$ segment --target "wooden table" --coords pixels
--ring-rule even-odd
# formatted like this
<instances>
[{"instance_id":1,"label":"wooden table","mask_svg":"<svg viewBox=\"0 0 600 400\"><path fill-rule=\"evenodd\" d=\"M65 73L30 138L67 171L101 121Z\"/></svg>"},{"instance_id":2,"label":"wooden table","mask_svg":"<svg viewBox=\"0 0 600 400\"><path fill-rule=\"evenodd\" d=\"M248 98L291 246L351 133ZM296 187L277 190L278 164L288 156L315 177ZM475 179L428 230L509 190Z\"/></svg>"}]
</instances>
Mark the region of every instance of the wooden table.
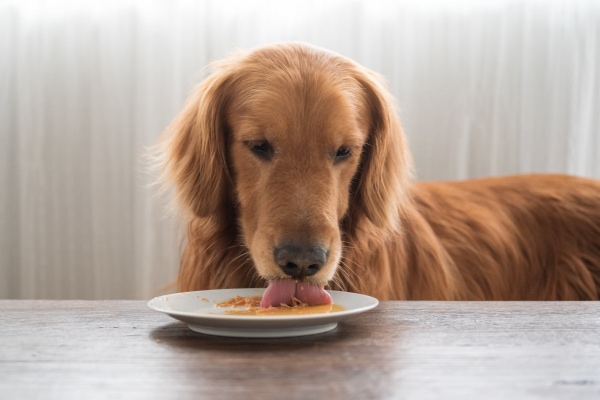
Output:
<instances>
[{"instance_id":1,"label":"wooden table","mask_svg":"<svg viewBox=\"0 0 600 400\"><path fill-rule=\"evenodd\" d=\"M0 399L34 399L38 398L81 399L105 398L148 399L366 399L437 398L516 399L525 398L600 399L600 302L384 302L376 309L341 323L335 331L320 335L279 339L239 339L206 336L189 331L184 324L148 309L143 301L34 301L0 300Z\"/></svg>"}]
</instances>

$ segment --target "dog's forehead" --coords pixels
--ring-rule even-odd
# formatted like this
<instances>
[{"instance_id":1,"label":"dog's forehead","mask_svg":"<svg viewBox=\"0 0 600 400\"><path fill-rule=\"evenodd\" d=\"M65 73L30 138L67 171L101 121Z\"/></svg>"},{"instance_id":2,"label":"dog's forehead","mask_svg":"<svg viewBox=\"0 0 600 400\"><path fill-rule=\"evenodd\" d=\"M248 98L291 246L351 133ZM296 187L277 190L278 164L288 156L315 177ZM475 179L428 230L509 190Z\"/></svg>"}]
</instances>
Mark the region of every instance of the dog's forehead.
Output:
<instances>
[{"instance_id":1,"label":"dog's forehead","mask_svg":"<svg viewBox=\"0 0 600 400\"><path fill-rule=\"evenodd\" d=\"M344 85L309 76L299 77L295 79L267 79L257 82L255 87L248 87L243 90L236 103L235 94L233 100L236 105L230 113L230 119L234 134L239 135L248 140L264 139L275 140L285 137L286 143L303 142L307 140L316 141L330 140L332 145L340 145L339 141L361 142L365 140L368 128L366 108L362 102L357 89L348 84Z\"/></svg>"}]
</instances>

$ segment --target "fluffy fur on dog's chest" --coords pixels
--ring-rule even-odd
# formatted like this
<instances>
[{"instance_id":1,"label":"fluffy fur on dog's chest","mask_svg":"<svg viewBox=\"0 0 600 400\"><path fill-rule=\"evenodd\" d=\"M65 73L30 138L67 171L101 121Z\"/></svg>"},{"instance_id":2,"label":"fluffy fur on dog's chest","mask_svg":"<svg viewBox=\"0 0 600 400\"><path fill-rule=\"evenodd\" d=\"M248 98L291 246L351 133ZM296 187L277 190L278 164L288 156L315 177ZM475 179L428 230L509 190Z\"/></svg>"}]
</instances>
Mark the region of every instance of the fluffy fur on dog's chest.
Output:
<instances>
[{"instance_id":1,"label":"fluffy fur on dog's chest","mask_svg":"<svg viewBox=\"0 0 600 400\"><path fill-rule=\"evenodd\" d=\"M164 182L175 187L175 196L188 229L178 281L181 290L262 286L273 280L296 279L312 285L371 294L381 299L515 300L557 300L600 299L600 183L594 180L558 175L528 175L455 182L415 183L411 177L412 161L392 97L379 77L350 60L330 52L299 44L278 44L237 55L217 65L213 73L196 88L182 112L169 127L156 148L164 168Z\"/></svg>"}]
</instances>

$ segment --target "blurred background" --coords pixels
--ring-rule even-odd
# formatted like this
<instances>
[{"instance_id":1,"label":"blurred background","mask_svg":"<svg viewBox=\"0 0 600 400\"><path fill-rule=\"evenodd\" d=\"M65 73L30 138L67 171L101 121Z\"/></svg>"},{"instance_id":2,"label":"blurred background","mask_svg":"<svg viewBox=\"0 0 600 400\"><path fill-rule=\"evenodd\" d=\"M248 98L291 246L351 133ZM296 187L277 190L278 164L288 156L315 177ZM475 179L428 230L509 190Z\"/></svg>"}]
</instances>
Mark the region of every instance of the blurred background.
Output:
<instances>
[{"instance_id":1,"label":"blurred background","mask_svg":"<svg viewBox=\"0 0 600 400\"><path fill-rule=\"evenodd\" d=\"M449 180L528 172L558 172L600 178L600 2L579 0L555 1L513 0L466 1L300 0L171 0L0 1L0 298L97 299L144 299L159 294L174 278L178 269L179 231L174 218L164 215L164 201L153 195L152 176L144 171L143 154L175 116L192 87L203 79L202 67L235 51L278 41L303 41L337 51L384 75L396 97L415 160L418 180Z\"/></svg>"}]
</instances>

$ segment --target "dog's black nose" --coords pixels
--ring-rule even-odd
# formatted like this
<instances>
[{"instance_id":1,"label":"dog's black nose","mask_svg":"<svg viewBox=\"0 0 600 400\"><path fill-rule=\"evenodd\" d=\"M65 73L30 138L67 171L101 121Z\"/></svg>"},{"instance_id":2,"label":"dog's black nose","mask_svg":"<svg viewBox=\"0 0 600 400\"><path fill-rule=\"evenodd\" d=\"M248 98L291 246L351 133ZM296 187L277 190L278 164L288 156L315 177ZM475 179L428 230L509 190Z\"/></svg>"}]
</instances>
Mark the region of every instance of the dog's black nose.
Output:
<instances>
[{"instance_id":1,"label":"dog's black nose","mask_svg":"<svg viewBox=\"0 0 600 400\"><path fill-rule=\"evenodd\" d=\"M286 274L293 278L301 278L316 274L325 264L327 260L327 249L321 245L313 246L301 246L290 244L283 244L275 248L274 253L274 259L276 263L283 271Z\"/></svg>"}]
</instances>

